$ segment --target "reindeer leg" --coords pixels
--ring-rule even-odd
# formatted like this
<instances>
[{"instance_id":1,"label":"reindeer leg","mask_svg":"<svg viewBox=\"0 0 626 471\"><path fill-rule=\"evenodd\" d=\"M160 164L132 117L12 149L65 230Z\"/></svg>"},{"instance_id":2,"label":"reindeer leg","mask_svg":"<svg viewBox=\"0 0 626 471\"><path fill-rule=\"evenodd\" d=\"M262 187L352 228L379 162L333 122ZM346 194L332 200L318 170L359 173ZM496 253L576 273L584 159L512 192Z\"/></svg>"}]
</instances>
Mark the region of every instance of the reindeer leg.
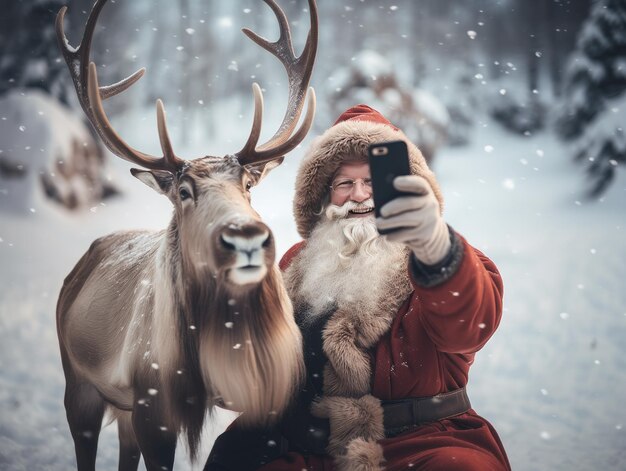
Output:
<instances>
[{"instance_id":1,"label":"reindeer leg","mask_svg":"<svg viewBox=\"0 0 626 471\"><path fill-rule=\"evenodd\" d=\"M118 467L119 471L136 471L138 468L139 460L141 455L139 447L132 425L132 414L128 412L122 412L117 419L118 426L119 448L119 463Z\"/></svg>"},{"instance_id":2,"label":"reindeer leg","mask_svg":"<svg viewBox=\"0 0 626 471\"><path fill-rule=\"evenodd\" d=\"M64 400L67 419L74 442L78 471L94 471L97 452L99 434L101 429L103 416L106 408L104 400L94 386L80 379L71 368L62 351L62 356L66 379L65 399Z\"/></svg>"},{"instance_id":3,"label":"reindeer leg","mask_svg":"<svg viewBox=\"0 0 626 471\"><path fill-rule=\"evenodd\" d=\"M132 417L132 421L133 429L148 471L159 471L172 470L174 461L175 452L177 441L177 432L168 426L158 402L155 397L143 404L136 404L133 410Z\"/></svg>"}]
</instances>

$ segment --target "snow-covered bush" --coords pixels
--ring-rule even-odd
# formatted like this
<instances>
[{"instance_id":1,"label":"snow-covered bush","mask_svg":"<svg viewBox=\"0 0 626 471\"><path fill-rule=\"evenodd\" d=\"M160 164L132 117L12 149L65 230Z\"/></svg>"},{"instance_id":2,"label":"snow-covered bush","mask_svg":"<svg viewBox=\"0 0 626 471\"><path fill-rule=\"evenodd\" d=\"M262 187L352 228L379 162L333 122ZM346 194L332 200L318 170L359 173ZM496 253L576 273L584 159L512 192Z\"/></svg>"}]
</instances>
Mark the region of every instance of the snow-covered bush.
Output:
<instances>
[{"instance_id":1,"label":"snow-covered bush","mask_svg":"<svg viewBox=\"0 0 626 471\"><path fill-rule=\"evenodd\" d=\"M530 91L527 87L522 86L518 78L510 76L504 76L490 81L490 86L483 93L483 99L486 104L487 112L506 129L520 135L526 135L543 129L547 123L548 108L540 96L539 91L535 90Z\"/></svg>"},{"instance_id":2,"label":"snow-covered bush","mask_svg":"<svg viewBox=\"0 0 626 471\"><path fill-rule=\"evenodd\" d=\"M480 89L476 75L476 67L474 61L466 60L451 60L445 64L437 63L437 69L441 70L445 67L446 72L444 81L439 77L430 77L429 82L431 89L437 90L436 94L443 101L449 116L449 122L446 143L451 146L464 146L470 143L477 117L483 113L482 102L480 98Z\"/></svg>"},{"instance_id":3,"label":"snow-covered bush","mask_svg":"<svg viewBox=\"0 0 626 471\"><path fill-rule=\"evenodd\" d=\"M447 109L450 119L450 125L448 129L447 142L450 146L463 146L470 143L472 130L474 125L473 114L469 108L455 103L447 105Z\"/></svg>"},{"instance_id":4,"label":"snow-covered bush","mask_svg":"<svg viewBox=\"0 0 626 471\"><path fill-rule=\"evenodd\" d=\"M82 209L91 207L106 197L117 193L105 164L103 152L84 123L49 95L37 90L20 90L16 89L0 97L0 169L0 209L16 212L32 211L53 201L69 209Z\"/></svg>"},{"instance_id":5,"label":"snow-covered bush","mask_svg":"<svg viewBox=\"0 0 626 471\"><path fill-rule=\"evenodd\" d=\"M490 112L493 118L507 129L518 134L522 134L532 133L545 127L547 110L545 105L534 95L527 99L524 99L513 93L507 93L491 107Z\"/></svg>"},{"instance_id":6,"label":"snow-covered bush","mask_svg":"<svg viewBox=\"0 0 626 471\"><path fill-rule=\"evenodd\" d=\"M404 131L407 135L420 149L428 162L432 164L436 152L446 141L450 119L447 109L435 96L425 90L412 88L400 84L392 65L385 57L371 50L365 50L358 53L348 67L341 68L334 73L333 91L328 94L331 114L337 116L346 109L360 103L366 104L378 110L395 125Z\"/></svg>"}]
</instances>

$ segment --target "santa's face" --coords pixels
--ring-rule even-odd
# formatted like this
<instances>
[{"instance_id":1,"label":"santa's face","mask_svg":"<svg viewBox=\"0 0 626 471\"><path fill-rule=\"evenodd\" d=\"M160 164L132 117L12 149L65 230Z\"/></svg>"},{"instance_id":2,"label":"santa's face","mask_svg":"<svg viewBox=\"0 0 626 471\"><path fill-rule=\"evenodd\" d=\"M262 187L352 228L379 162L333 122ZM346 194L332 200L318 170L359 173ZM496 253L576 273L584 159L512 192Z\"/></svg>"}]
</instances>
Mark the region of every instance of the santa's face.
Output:
<instances>
[{"instance_id":1,"label":"santa's face","mask_svg":"<svg viewBox=\"0 0 626 471\"><path fill-rule=\"evenodd\" d=\"M375 305L391 288L398 274L406 270L406 247L402 244L391 242L378 234L372 210L364 215L361 209L374 207L370 189L359 181L356 186L363 186L365 191L360 194L360 188L353 188L349 195L344 198L334 199L324 210L300 256L301 267L306 267L297 287L298 298L304 301L308 307L307 319L311 320L339 306L354 305L357 301L361 305ZM364 179L370 174L366 163L357 166L351 165L346 176L346 165L335 176L340 176Z\"/></svg>"},{"instance_id":2,"label":"santa's face","mask_svg":"<svg viewBox=\"0 0 626 471\"><path fill-rule=\"evenodd\" d=\"M346 218L356 218L372 216L374 208L371 201L372 191L371 178L369 164L365 162L352 162L342 164L335 174L331 184L330 199L331 204L337 206L343 206L347 203L351 202L350 208L347 212Z\"/></svg>"}]
</instances>

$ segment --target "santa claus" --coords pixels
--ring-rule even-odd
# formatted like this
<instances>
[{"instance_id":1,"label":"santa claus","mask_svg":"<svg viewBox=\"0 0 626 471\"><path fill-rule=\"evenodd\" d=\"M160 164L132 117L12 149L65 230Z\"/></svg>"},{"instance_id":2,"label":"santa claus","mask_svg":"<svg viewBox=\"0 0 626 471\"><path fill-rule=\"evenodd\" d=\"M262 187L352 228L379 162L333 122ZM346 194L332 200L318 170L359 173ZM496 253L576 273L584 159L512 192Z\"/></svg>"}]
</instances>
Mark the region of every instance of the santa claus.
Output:
<instances>
[{"instance_id":1,"label":"santa claus","mask_svg":"<svg viewBox=\"0 0 626 471\"><path fill-rule=\"evenodd\" d=\"M331 128L313 142L298 171L294 207L297 229L304 240L290 249L280 263L303 337L307 378L293 406L274 429L243 430L236 423L217 439L205 470L317 471L322 470L510 470L504 447L492 425L472 409L465 389L475 353L483 347L498 326L501 317L503 285L495 264L446 224L442 216L442 196L437 181L417 147L377 111L363 104L345 111ZM393 185L406 194L380 207L380 217L375 218L367 150L371 143L404 140L409 149L411 175L395 178Z\"/></svg>"}]
</instances>

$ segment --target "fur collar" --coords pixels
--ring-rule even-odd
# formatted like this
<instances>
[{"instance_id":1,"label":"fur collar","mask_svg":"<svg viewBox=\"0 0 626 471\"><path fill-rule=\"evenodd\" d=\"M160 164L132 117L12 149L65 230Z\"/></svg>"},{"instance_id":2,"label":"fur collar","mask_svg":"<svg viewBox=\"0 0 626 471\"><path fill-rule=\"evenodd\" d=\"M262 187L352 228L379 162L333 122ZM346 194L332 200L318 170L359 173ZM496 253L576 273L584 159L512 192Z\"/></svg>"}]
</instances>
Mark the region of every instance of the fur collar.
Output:
<instances>
[{"instance_id":1,"label":"fur collar","mask_svg":"<svg viewBox=\"0 0 626 471\"><path fill-rule=\"evenodd\" d=\"M389 330L395 316L412 291L406 263L387 282L380 299L368 305L357 300L337 306L327 322L322 333L323 349L328 359L324 371L323 396L313 404L311 412L318 417L329 419L331 426L328 452L334 457L339 470L354 470L354 463L360 463L358 469L365 471L381 470L383 460L382 449L376 442L384 437L383 414L379 400L371 395L372 371L370 361L370 351ZM303 312L307 306L307 300L300 297L297 288L301 283L306 267L299 252L284 273L286 285L296 312ZM407 264L409 254L407 249Z\"/></svg>"}]
</instances>

